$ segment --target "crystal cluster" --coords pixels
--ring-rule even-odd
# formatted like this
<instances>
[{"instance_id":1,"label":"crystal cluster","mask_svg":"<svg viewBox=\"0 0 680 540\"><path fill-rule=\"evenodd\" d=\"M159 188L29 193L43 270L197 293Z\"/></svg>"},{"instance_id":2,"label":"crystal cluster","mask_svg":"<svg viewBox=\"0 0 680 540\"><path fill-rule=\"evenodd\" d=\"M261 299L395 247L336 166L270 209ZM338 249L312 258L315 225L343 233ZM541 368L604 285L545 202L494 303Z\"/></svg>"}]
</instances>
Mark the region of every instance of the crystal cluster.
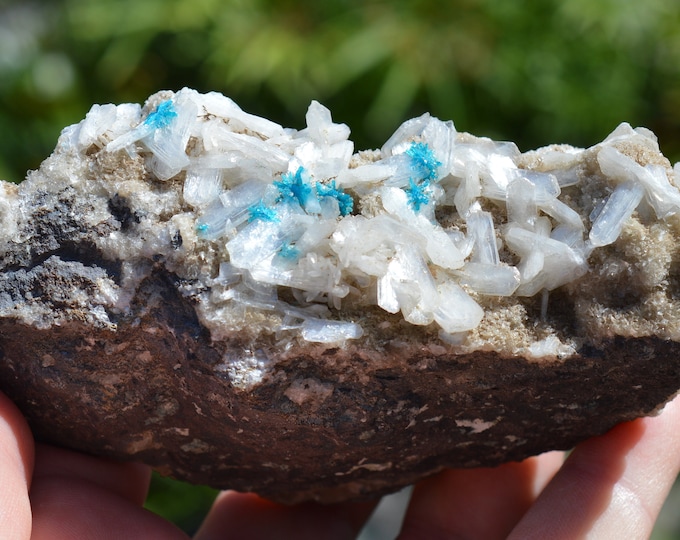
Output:
<instances>
[{"instance_id":1,"label":"crystal cluster","mask_svg":"<svg viewBox=\"0 0 680 540\"><path fill-rule=\"evenodd\" d=\"M306 115L306 128L297 131L245 112L225 95L184 90L157 94L144 109L133 104L94 106L82 122L65 130L60 140L60 149L84 153L90 149L142 158L155 183L181 184L181 216L191 222L191 232L181 235L186 243L191 235L198 249L213 254L215 272L192 289L204 303L269 313L277 320L277 331L296 331L306 341L332 343L361 337L365 329L350 315L374 305L415 325L438 325L441 338L454 342L481 324L486 298L541 295L585 275L592 251L614 243L634 211L663 220L680 211L680 195L673 170L662 165L642 165L616 148L621 141L643 138L655 146L657 141L650 131L621 124L605 141L587 151L564 146L543 152L538 163L529 163L515 145L458 133L453 125L426 114L404 122L380 149L355 153L348 126L332 122L330 111L313 101ZM602 180L597 189L582 185L584 153L592 157Z\"/></svg>"}]
</instances>

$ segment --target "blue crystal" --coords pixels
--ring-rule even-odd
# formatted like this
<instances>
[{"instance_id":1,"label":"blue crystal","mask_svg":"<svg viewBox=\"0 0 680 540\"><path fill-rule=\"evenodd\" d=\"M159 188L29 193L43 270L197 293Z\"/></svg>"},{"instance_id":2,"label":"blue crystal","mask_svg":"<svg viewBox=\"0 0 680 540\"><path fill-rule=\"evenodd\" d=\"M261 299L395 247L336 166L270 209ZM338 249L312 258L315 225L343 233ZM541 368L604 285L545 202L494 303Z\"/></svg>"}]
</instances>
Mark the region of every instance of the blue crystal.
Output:
<instances>
[{"instance_id":1,"label":"blue crystal","mask_svg":"<svg viewBox=\"0 0 680 540\"><path fill-rule=\"evenodd\" d=\"M209 228L209 225L205 223L199 223L201 224L197 224L196 229L199 234L203 234L207 232Z\"/></svg>"},{"instance_id":2,"label":"blue crystal","mask_svg":"<svg viewBox=\"0 0 680 540\"><path fill-rule=\"evenodd\" d=\"M267 206L261 201L254 205L249 208L249 216L248 221L251 222L255 220L260 220L264 221L275 222L279 221L275 209Z\"/></svg>"},{"instance_id":3,"label":"blue crystal","mask_svg":"<svg viewBox=\"0 0 680 540\"><path fill-rule=\"evenodd\" d=\"M155 110L150 113L145 120L144 124L154 129L159 129L167 127L177 115L172 100L167 100L158 105Z\"/></svg>"},{"instance_id":4,"label":"blue crystal","mask_svg":"<svg viewBox=\"0 0 680 540\"><path fill-rule=\"evenodd\" d=\"M289 243L284 243L284 244L279 251L278 255L285 259L292 260L297 260L300 255L300 250L293 245Z\"/></svg>"},{"instance_id":5,"label":"blue crystal","mask_svg":"<svg viewBox=\"0 0 680 540\"><path fill-rule=\"evenodd\" d=\"M411 165L418 178L429 181L437 181L437 169L442 165L436 158L431 148L426 143L420 142L412 144L405 152L411 159Z\"/></svg>"},{"instance_id":6,"label":"blue crystal","mask_svg":"<svg viewBox=\"0 0 680 540\"><path fill-rule=\"evenodd\" d=\"M295 173L287 173L283 174L280 181L275 181L274 184L278 189L280 194L278 200L281 201L296 201L304 208L307 201L312 192L312 188L308 185L302 177L304 169L300 166Z\"/></svg>"},{"instance_id":7,"label":"blue crystal","mask_svg":"<svg viewBox=\"0 0 680 540\"><path fill-rule=\"evenodd\" d=\"M426 191L429 185L429 181L425 181L418 185L412 178L409 181L409 187L404 190L408 196L409 203L416 212L420 210L421 205L428 205L430 198Z\"/></svg>"},{"instance_id":8,"label":"blue crystal","mask_svg":"<svg viewBox=\"0 0 680 540\"><path fill-rule=\"evenodd\" d=\"M353 200L351 196L343 191L336 188L335 181L334 179L328 184L317 183L316 188L319 198L326 197L333 197L338 201L340 213L343 216L349 215L353 209Z\"/></svg>"}]
</instances>

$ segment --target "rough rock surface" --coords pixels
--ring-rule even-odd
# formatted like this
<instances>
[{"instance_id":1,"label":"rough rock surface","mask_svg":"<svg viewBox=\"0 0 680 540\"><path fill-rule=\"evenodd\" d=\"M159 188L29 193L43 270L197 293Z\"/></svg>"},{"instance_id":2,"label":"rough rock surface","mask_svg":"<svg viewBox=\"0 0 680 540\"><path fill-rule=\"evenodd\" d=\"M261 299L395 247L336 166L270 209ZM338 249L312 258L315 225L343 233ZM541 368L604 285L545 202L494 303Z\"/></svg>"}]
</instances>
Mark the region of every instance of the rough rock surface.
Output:
<instances>
[{"instance_id":1,"label":"rough rock surface","mask_svg":"<svg viewBox=\"0 0 680 540\"><path fill-rule=\"evenodd\" d=\"M553 449L566 449L625 420L653 413L680 389L680 266L678 198L674 172L648 131L621 127L610 140L585 151L559 145L524 154L512 153L512 168L576 178L562 183L560 201L567 201L591 229L590 239L570 240L578 266L568 282L538 287L538 294L528 294L535 276L527 270L537 251L523 254L521 246L513 248L508 215L519 215L509 194L506 207L482 202L496 227L499 263L526 294L484 295L465 281L466 262L446 271L459 278L471 314L481 305L483 319L456 333L436 306L429 320L423 298L408 314L403 294L399 308L387 313L385 304L368 302L372 288L338 307L329 293L326 312L279 285L273 300L242 274L235 290L222 265L236 258L219 250L220 239L201 237L207 202L188 203L186 182L192 173L191 164L172 170L155 160L154 141L132 138L119 148L113 143L143 125L176 95L164 93L149 100L145 120L120 106L104 129L86 121L65 131L54 154L20 186L0 185L0 388L19 404L39 439L100 455L148 463L162 472L194 482L258 493L288 503L312 499L331 502L388 493L443 468L495 465ZM454 238L473 227L462 214L463 201L445 195L462 189L452 164L439 173L443 196L430 220ZM599 233L598 216L639 170L663 174L666 184L646 178L634 205L623 217L618 233ZM345 182L356 204L353 216L389 214L389 201L370 201L371 195ZM539 216L550 216L555 239L571 217L554 206L533 213L523 231L541 227ZM455 144L488 148L491 141L457 133ZM444 277L436 255L427 263L439 287ZM199 143L189 137L185 143L189 164ZM620 171L607 160L612 157L624 163ZM322 330L316 339L305 323ZM362 166L356 154L349 170Z\"/></svg>"}]
</instances>

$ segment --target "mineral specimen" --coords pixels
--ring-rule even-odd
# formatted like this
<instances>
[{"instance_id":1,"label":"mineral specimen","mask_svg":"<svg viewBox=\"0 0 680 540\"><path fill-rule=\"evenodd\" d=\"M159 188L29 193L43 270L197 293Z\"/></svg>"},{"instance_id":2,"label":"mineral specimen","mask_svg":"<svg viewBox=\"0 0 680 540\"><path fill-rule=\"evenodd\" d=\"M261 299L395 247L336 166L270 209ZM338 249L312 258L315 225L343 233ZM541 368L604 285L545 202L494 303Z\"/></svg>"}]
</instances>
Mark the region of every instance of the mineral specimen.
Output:
<instances>
[{"instance_id":1,"label":"mineral specimen","mask_svg":"<svg viewBox=\"0 0 680 540\"><path fill-rule=\"evenodd\" d=\"M313 101L303 130L289 129L245 112L224 95L185 90L155 94L144 105L94 105L82 122L64 129L53 154L20 185L0 184L0 387L20 405L39 438L89 452L149 463L164 472L196 482L250 491L288 502L312 499L330 502L391 491L447 466L491 465L556 448L566 448L619 422L654 412L680 388L680 197L677 176L650 131L622 124L601 143L585 150L558 144L522 154L514 144L475 137L427 114L403 123L380 149L355 153L347 125L334 123L327 108Z\"/></svg>"}]
</instances>

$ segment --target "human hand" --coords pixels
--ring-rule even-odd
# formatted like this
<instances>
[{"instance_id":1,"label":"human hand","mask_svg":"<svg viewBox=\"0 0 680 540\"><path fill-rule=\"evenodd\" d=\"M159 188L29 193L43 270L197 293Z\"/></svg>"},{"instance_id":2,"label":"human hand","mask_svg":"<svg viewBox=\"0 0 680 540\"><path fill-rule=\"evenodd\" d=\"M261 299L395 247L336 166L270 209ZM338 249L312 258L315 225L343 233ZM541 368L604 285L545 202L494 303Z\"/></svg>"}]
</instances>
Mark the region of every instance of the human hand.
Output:
<instances>
[{"instance_id":1,"label":"human hand","mask_svg":"<svg viewBox=\"0 0 680 540\"><path fill-rule=\"evenodd\" d=\"M555 452L491 469L447 470L416 485L399 539L476 538L537 538L574 539L589 536L597 538L647 538L680 466L680 399L674 400L658 417L641 419L617 427L607 434L579 445L563 465L563 454ZM6 540L42 539L187 539L186 535L166 521L142 508L151 475L147 466L123 464L42 445L34 449L30 432L19 412L8 399L0 394L0 530ZM327 506L310 503L288 508L251 495L225 492L220 495L195 538L199 540L279 538L354 538L372 511L375 503L349 503Z\"/></svg>"},{"instance_id":2,"label":"human hand","mask_svg":"<svg viewBox=\"0 0 680 540\"><path fill-rule=\"evenodd\" d=\"M188 536L173 525L142 507L150 481L150 469L144 465L120 463L46 445L34 445L31 433L22 415L6 396L0 393L0 539L5 540L119 540L123 538L127 540L187 540ZM354 503L326 506L311 503L290 507L275 504L253 495L226 492L221 494L195 538L200 540L225 539L287 539L354 538L374 508L375 503Z\"/></svg>"},{"instance_id":3,"label":"human hand","mask_svg":"<svg viewBox=\"0 0 680 540\"><path fill-rule=\"evenodd\" d=\"M563 452L551 452L517 463L506 464L493 469L448 470L422 482L415 487L399 540L452 538L529 540L533 539L574 540L583 538L636 540L649 538L659 513L680 469L680 396L667 404L659 416L639 419L619 425L604 435L590 439L577 446L565 461Z\"/></svg>"}]
</instances>

